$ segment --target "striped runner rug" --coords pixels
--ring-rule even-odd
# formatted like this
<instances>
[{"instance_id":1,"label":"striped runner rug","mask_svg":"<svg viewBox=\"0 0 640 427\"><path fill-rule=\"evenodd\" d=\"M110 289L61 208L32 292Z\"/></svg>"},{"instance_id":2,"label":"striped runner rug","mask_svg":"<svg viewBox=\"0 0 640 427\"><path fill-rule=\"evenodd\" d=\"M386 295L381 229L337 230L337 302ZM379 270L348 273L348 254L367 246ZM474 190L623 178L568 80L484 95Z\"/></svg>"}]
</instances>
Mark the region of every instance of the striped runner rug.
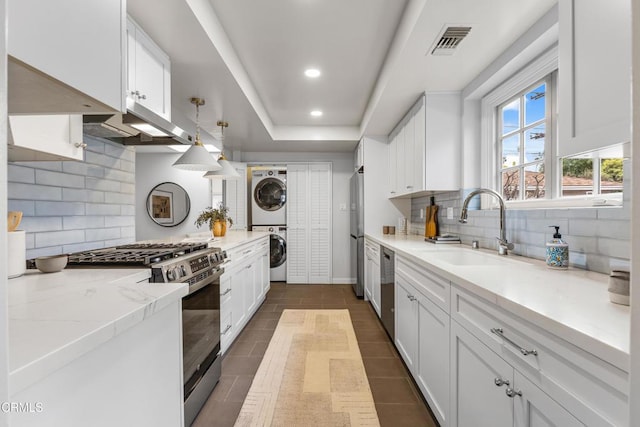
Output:
<instances>
[{"instance_id":1,"label":"striped runner rug","mask_svg":"<svg viewBox=\"0 0 640 427\"><path fill-rule=\"evenodd\" d=\"M238 416L235 426L280 426L284 427L303 426L380 426L370 388L348 310L284 310Z\"/></svg>"}]
</instances>

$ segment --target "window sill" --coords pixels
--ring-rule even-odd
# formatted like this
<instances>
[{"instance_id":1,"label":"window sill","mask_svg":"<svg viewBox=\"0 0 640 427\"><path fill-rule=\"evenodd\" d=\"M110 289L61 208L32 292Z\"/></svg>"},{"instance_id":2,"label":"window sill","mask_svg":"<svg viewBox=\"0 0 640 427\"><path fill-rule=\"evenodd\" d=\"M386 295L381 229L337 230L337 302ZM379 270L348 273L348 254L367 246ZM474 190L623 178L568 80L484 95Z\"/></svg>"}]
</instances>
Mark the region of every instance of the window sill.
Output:
<instances>
[{"instance_id":1,"label":"window sill","mask_svg":"<svg viewBox=\"0 0 640 427\"><path fill-rule=\"evenodd\" d=\"M507 208L513 210L536 209L580 208L618 207L623 205L623 196L621 192L614 194L605 194L596 196L580 197L567 197L559 199L526 200L520 201L505 201Z\"/></svg>"}]
</instances>

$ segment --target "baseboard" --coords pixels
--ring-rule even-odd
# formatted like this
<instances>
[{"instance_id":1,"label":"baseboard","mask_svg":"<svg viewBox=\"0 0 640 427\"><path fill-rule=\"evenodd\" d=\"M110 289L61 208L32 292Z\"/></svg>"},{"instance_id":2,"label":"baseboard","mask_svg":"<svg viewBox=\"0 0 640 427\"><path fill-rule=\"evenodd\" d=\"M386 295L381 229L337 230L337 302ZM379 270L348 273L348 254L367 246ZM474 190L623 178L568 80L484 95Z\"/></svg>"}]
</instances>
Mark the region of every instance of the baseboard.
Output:
<instances>
[{"instance_id":1,"label":"baseboard","mask_svg":"<svg viewBox=\"0 0 640 427\"><path fill-rule=\"evenodd\" d=\"M332 284L352 284L356 283L356 279L354 278L334 278L336 277L332 278Z\"/></svg>"}]
</instances>

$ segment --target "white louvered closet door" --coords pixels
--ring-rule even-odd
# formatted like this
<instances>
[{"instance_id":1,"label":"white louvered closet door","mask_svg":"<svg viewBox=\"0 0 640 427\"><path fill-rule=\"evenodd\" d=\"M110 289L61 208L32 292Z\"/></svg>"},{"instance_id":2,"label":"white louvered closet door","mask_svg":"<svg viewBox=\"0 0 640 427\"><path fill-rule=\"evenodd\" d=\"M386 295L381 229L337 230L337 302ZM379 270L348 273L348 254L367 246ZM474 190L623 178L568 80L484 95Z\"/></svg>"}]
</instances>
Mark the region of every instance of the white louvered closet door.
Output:
<instances>
[{"instance_id":1,"label":"white louvered closet door","mask_svg":"<svg viewBox=\"0 0 640 427\"><path fill-rule=\"evenodd\" d=\"M225 206L229 207L229 215L233 220L233 224L232 229L237 230L247 230L247 168L245 163L230 162L240 175L240 178L231 180L224 180L224 202Z\"/></svg>"},{"instance_id":2,"label":"white louvered closet door","mask_svg":"<svg viewBox=\"0 0 640 427\"><path fill-rule=\"evenodd\" d=\"M287 283L308 283L309 250L308 245L308 219L309 213L308 184L308 166L305 164L292 164L287 166L287 200L286 204L287 214Z\"/></svg>"},{"instance_id":3,"label":"white louvered closet door","mask_svg":"<svg viewBox=\"0 0 640 427\"><path fill-rule=\"evenodd\" d=\"M332 232L331 225L331 194L332 184L331 164L309 164L309 190L310 205L309 242L310 250L309 283L330 284L332 276L331 243Z\"/></svg>"}]
</instances>

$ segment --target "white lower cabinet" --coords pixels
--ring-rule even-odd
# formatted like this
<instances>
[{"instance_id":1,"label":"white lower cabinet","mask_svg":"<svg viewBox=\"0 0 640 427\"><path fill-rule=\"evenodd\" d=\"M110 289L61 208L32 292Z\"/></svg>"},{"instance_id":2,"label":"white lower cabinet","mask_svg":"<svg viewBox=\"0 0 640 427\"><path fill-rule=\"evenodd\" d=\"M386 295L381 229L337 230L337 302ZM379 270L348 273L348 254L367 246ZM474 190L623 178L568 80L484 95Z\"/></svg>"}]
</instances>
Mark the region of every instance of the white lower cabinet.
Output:
<instances>
[{"instance_id":1,"label":"white lower cabinet","mask_svg":"<svg viewBox=\"0 0 640 427\"><path fill-rule=\"evenodd\" d=\"M379 318L381 314L380 297L380 288L381 284L380 269L380 247L378 244L368 240L365 240L365 264L364 271L365 295L365 299L369 300L377 314Z\"/></svg>"},{"instance_id":2,"label":"white lower cabinet","mask_svg":"<svg viewBox=\"0 0 640 427\"><path fill-rule=\"evenodd\" d=\"M264 300L269 287L268 236L257 241L228 250L229 261L225 267L225 272L220 278L221 336L221 350L224 354Z\"/></svg>"},{"instance_id":3,"label":"white lower cabinet","mask_svg":"<svg viewBox=\"0 0 640 427\"><path fill-rule=\"evenodd\" d=\"M458 427L500 427L504 426L533 427L546 426L569 427L584 425L610 427L628 425L628 373L576 346L450 281L410 259L396 253L395 272L395 345L440 425Z\"/></svg>"},{"instance_id":4,"label":"white lower cabinet","mask_svg":"<svg viewBox=\"0 0 640 427\"><path fill-rule=\"evenodd\" d=\"M401 271L396 271L395 304L396 319L395 344L410 371L433 412L441 425L447 425L449 416L449 328L450 316L422 293L419 285L412 284L410 278L405 276Z\"/></svg>"},{"instance_id":5,"label":"white lower cabinet","mask_svg":"<svg viewBox=\"0 0 640 427\"><path fill-rule=\"evenodd\" d=\"M451 426L492 427L538 427L547 426L570 427L584 425L519 372L460 325L453 321L451 327L451 410Z\"/></svg>"}]
</instances>

